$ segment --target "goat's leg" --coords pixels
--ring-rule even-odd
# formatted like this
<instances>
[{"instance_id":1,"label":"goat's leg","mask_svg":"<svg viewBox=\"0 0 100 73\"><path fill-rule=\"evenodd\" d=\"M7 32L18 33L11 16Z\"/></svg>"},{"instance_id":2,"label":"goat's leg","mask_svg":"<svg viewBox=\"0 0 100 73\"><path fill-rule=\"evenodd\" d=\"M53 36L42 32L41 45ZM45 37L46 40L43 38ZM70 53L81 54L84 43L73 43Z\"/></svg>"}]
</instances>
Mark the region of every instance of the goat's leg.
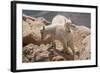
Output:
<instances>
[{"instance_id":1,"label":"goat's leg","mask_svg":"<svg viewBox=\"0 0 100 73\"><path fill-rule=\"evenodd\" d=\"M56 46L55 41L52 42L52 46L55 50Z\"/></svg>"},{"instance_id":2,"label":"goat's leg","mask_svg":"<svg viewBox=\"0 0 100 73\"><path fill-rule=\"evenodd\" d=\"M75 51L73 41L69 41L68 44L68 45L71 49L73 54L73 61L75 58Z\"/></svg>"},{"instance_id":3,"label":"goat's leg","mask_svg":"<svg viewBox=\"0 0 100 73\"><path fill-rule=\"evenodd\" d=\"M55 49L56 47L55 41L52 39L50 43L52 45L48 48L49 52L51 49Z\"/></svg>"},{"instance_id":4,"label":"goat's leg","mask_svg":"<svg viewBox=\"0 0 100 73\"><path fill-rule=\"evenodd\" d=\"M63 44L63 49L64 47L63 52L63 53L68 54L68 50L67 43L64 39L62 42Z\"/></svg>"},{"instance_id":5,"label":"goat's leg","mask_svg":"<svg viewBox=\"0 0 100 73\"><path fill-rule=\"evenodd\" d=\"M73 60L75 60L75 51L76 50L72 49L73 53Z\"/></svg>"},{"instance_id":6,"label":"goat's leg","mask_svg":"<svg viewBox=\"0 0 100 73\"><path fill-rule=\"evenodd\" d=\"M74 54L70 51L71 47L69 45L68 41L64 40L64 53L69 54L67 55L72 55Z\"/></svg>"},{"instance_id":7,"label":"goat's leg","mask_svg":"<svg viewBox=\"0 0 100 73\"><path fill-rule=\"evenodd\" d=\"M53 49L56 49L56 46L54 36L52 39L52 45Z\"/></svg>"}]
</instances>

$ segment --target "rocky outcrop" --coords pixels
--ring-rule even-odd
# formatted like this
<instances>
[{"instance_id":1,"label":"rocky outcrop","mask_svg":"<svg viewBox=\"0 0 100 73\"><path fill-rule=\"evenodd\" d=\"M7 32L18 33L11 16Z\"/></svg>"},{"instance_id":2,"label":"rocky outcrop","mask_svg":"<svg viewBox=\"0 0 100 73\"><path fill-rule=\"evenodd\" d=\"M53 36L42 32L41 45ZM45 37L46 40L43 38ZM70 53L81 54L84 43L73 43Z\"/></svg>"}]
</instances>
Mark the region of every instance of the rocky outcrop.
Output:
<instances>
[{"instance_id":1,"label":"rocky outcrop","mask_svg":"<svg viewBox=\"0 0 100 73\"><path fill-rule=\"evenodd\" d=\"M88 56L84 56L84 57L82 55L83 52L85 52L84 55L86 55L87 52L86 52L86 49L85 48L86 48L86 46L84 46L84 44L87 44L92 42L89 42L87 43L88 39L90 40L90 37L87 36L90 36L91 35L90 29L85 26L78 26L74 24L72 25L73 37L74 38L74 45L75 45L76 51L79 51L80 55L81 56L80 59L86 59L86 58L83 58ZM89 49L90 47L88 47L88 52L90 52L90 50ZM84 49L85 51L83 51ZM74 25L74 27L73 26ZM88 38L87 37L88 37ZM83 43L84 42L84 43Z\"/></svg>"},{"instance_id":2,"label":"rocky outcrop","mask_svg":"<svg viewBox=\"0 0 100 73\"><path fill-rule=\"evenodd\" d=\"M23 33L22 31L23 35L23 45L28 45L26 44L32 43L37 44L37 45L41 43L36 41L39 41L41 40L41 35L40 31L41 27L47 24L49 24L49 23L46 19L42 18L36 18L28 16L23 16Z\"/></svg>"},{"instance_id":3,"label":"rocky outcrop","mask_svg":"<svg viewBox=\"0 0 100 73\"><path fill-rule=\"evenodd\" d=\"M91 47L91 36L90 35L86 37L82 42L82 43L84 47L81 49L80 54L80 60L91 59L91 51L90 53Z\"/></svg>"},{"instance_id":4,"label":"rocky outcrop","mask_svg":"<svg viewBox=\"0 0 100 73\"><path fill-rule=\"evenodd\" d=\"M26 45L28 46L23 47L22 52L22 59L23 57L22 62L33 62L34 60L34 54L35 48L34 50L35 46L34 48L35 45L34 45L30 43L31 44Z\"/></svg>"},{"instance_id":5,"label":"rocky outcrop","mask_svg":"<svg viewBox=\"0 0 100 73\"><path fill-rule=\"evenodd\" d=\"M29 44L28 45L23 47L23 62L36 62L45 61L49 61L49 52L47 48L49 47L49 45L45 45L41 44L40 46L35 45L31 43Z\"/></svg>"},{"instance_id":6,"label":"rocky outcrop","mask_svg":"<svg viewBox=\"0 0 100 73\"><path fill-rule=\"evenodd\" d=\"M41 35L41 31L40 31L43 26L49 26L51 22L50 22L45 19L46 18L40 17L37 18L28 16L23 16L23 26L22 24L23 28L22 32L23 36L22 34L23 44L22 55L22 59L23 63L36 62L54 61L64 61L73 60L73 57L72 55L68 53L68 51L69 50L64 50L63 43L61 41L57 40L53 41L53 44L52 42L52 38L48 36L45 40L41 40L42 36ZM74 55L75 59L74 60L86 60L91 58L91 40L90 42L91 38L91 35L90 28L86 28L88 27L81 25L83 26L80 26L76 24L71 24L71 26L70 26L73 37L74 48L75 52L75 57ZM66 22L61 19L63 17L66 19L67 18L63 16L62 17L58 19L56 18L53 19L52 23L53 22L54 23L62 22L60 23ZM69 49L70 52L72 52L71 48L69 47L66 48ZM57 20L57 21L58 22L53 21L55 20ZM68 19L67 20L71 20L69 19ZM67 53L65 52L67 51Z\"/></svg>"}]
</instances>

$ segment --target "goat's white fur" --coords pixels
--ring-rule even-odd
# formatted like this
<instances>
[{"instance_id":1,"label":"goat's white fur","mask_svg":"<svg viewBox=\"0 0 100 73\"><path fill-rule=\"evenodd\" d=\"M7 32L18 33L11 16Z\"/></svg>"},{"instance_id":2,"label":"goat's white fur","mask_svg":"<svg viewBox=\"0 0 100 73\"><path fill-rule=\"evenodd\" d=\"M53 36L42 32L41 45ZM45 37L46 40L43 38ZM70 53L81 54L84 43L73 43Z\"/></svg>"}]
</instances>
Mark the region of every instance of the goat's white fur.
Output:
<instances>
[{"instance_id":1,"label":"goat's white fur","mask_svg":"<svg viewBox=\"0 0 100 73\"><path fill-rule=\"evenodd\" d=\"M57 15L53 18L52 23L54 25L62 25L66 23L71 23L73 22L69 19L71 18L66 18L66 17L61 15Z\"/></svg>"},{"instance_id":2,"label":"goat's white fur","mask_svg":"<svg viewBox=\"0 0 100 73\"><path fill-rule=\"evenodd\" d=\"M70 32L70 27L69 27L71 23L71 20L66 18L67 17L65 17L61 15L56 15L58 16L55 16L53 20L51 25L45 26L45 29L43 31L46 37L46 35L48 35L52 37L52 41L57 40L58 40L63 43L64 49L67 49L69 46L73 52L73 56L74 54L74 48L73 39L72 32Z\"/></svg>"}]
</instances>

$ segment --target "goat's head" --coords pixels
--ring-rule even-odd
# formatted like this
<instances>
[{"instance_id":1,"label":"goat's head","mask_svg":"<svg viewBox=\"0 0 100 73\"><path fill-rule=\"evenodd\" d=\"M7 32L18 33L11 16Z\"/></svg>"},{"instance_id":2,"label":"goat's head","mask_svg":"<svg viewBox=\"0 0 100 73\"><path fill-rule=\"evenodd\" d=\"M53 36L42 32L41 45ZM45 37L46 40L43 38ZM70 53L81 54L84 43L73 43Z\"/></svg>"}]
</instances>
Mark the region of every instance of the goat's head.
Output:
<instances>
[{"instance_id":1,"label":"goat's head","mask_svg":"<svg viewBox=\"0 0 100 73\"><path fill-rule=\"evenodd\" d=\"M68 24L72 24L72 22L70 18L70 16L67 20L66 18L66 23Z\"/></svg>"},{"instance_id":2,"label":"goat's head","mask_svg":"<svg viewBox=\"0 0 100 73\"><path fill-rule=\"evenodd\" d=\"M51 38L50 32L47 27L46 29L44 25L43 27L40 31L41 35L41 40L45 41L49 39L50 38Z\"/></svg>"},{"instance_id":3,"label":"goat's head","mask_svg":"<svg viewBox=\"0 0 100 73\"><path fill-rule=\"evenodd\" d=\"M71 26L72 22L70 18L69 17L66 21L65 19L65 25L64 23L65 29L67 32L71 32Z\"/></svg>"}]
</instances>

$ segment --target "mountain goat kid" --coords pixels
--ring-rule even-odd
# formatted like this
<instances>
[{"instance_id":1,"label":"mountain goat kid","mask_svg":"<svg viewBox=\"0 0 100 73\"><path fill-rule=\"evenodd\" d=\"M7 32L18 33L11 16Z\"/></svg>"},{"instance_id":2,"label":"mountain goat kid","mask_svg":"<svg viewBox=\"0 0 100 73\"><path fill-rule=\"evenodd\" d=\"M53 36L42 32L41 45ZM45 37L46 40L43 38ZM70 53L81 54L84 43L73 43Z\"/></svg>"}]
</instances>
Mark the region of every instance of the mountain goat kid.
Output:
<instances>
[{"instance_id":1,"label":"mountain goat kid","mask_svg":"<svg viewBox=\"0 0 100 73\"><path fill-rule=\"evenodd\" d=\"M58 40L63 44L64 50L65 51L70 51L68 49L69 47L72 51L73 52L69 54L73 55L73 59L74 59L75 51L74 50L73 37L70 27L71 21L72 20L68 19L65 17L61 15L58 15L54 17L54 19L53 22L55 23L47 26L43 26L42 31L41 29L41 34L42 38L40 39L45 40L49 37L52 37L51 41L53 42L54 40ZM57 19L58 22L54 21L55 19L56 21ZM60 21L60 24L59 22L59 21L58 21L59 19Z\"/></svg>"}]
</instances>

